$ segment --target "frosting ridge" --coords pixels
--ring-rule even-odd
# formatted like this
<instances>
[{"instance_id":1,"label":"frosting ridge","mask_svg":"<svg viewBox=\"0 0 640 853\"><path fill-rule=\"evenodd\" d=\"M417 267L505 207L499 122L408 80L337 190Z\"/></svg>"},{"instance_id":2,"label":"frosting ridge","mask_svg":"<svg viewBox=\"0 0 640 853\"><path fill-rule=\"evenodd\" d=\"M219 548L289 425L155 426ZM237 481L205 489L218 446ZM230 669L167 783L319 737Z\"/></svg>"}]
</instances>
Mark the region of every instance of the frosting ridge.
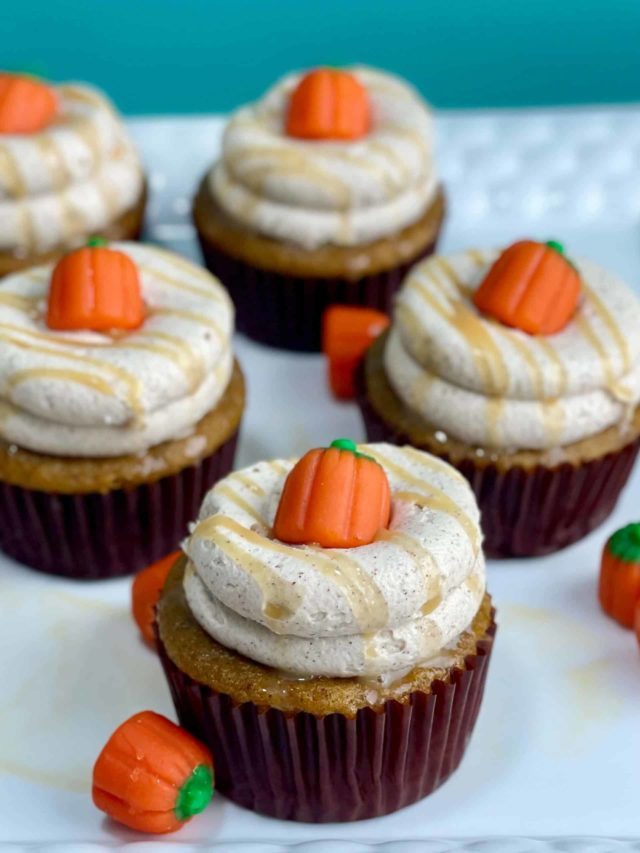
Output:
<instances>
[{"instance_id":1,"label":"frosting ridge","mask_svg":"<svg viewBox=\"0 0 640 853\"><path fill-rule=\"evenodd\" d=\"M310 249L326 244L357 245L387 236L418 220L436 195L437 183L432 154L433 138L432 120L426 104L410 86L394 76L366 68L358 67L349 69L367 89L372 103L373 125L368 136L351 142L301 140L287 136L283 127L288 100L301 75L293 73L274 85L260 101L240 109L231 117L224 134L222 156L209 172L209 187L218 204L240 224L274 238L289 241Z\"/></svg>"},{"instance_id":2,"label":"frosting ridge","mask_svg":"<svg viewBox=\"0 0 640 853\"><path fill-rule=\"evenodd\" d=\"M484 570L478 509L466 481L450 466L420 451L373 443L360 448L378 460L388 475L392 491L392 516L390 526L370 545L347 549L293 546L271 539L270 532L282 488L294 461L263 462L222 479L208 494L185 548L191 563L185 577L185 591L194 616L215 639L263 663L297 674L334 676L375 675L419 663L438 654L445 645L469 627L484 593Z\"/></svg>"},{"instance_id":3,"label":"frosting ridge","mask_svg":"<svg viewBox=\"0 0 640 853\"><path fill-rule=\"evenodd\" d=\"M163 441L184 436L218 402L228 383L234 362L230 342L233 326L233 309L226 292L208 272L163 250L134 243L113 243L113 247L128 254L138 266L147 315L141 327L127 334L109 335L93 332L55 332L45 325L46 302L52 265L37 267L5 277L0 283L0 339L4 354L0 364L0 435L4 440L32 450L64 456L112 456L140 452Z\"/></svg>"},{"instance_id":4,"label":"frosting ridge","mask_svg":"<svg viewBox=\"0 0 640 853\"><path fill-rule=\"evenodd\" d=\"M113 106L104 95L89 87L76 84L54 86L60 105L59 116L51 126L38 133L26 135L0 134L0 251L13 251L17 256L45 252L54 248L76 246L88 233L101 230L136 203L143 189L143 173L138 157Z\"/></svg>"},{"instance_id":5,"label":"frosting ridge","mask_svg":"<svg viewBox=\"0 0 640 853\"><path fill-rule=\"evenodd\" d=\"M579 441L624 420L626 412L640 401L640 340L635 332L640 321L640 301L617 277L589 261L573 259L583 281L583 294L575 317L561 332L551 336L533 336L505 326L479 313L471 297L496 257L498 252L472 250L448 257L435 257L414 266L397 298L394 323L385 348L384 363L389 383L405 404L439 429L469 444L492 448L547 449Z\"/></svg>"}]
</instances>

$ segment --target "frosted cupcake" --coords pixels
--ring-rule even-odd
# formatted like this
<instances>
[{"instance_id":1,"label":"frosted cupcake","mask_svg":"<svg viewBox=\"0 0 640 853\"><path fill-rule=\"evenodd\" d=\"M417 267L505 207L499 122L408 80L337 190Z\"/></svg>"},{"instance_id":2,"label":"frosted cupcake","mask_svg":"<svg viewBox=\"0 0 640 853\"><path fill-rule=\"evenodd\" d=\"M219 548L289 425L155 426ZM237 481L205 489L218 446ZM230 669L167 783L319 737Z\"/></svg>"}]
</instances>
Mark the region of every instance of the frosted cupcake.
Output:
<instances>
[{"instance_id":1,"label":"frosted cupcake","mask_svg":"<svg viewBox=\"0 0 640 853\"><path fill-rule=\"evenodd\" d=\"M145 185L140 161L117 113L104 95L87 86L76 84L49 85L31 78L9 74L0 74L0 276L28 266L50 261L68 249L83 244L88 236L98 234L121 240L138 238L141 230L145 203Z\"/></svg>"},{"instance_id":2,"label":"frosted cupcake","mask_svg":"<svg viewBox=\"0 0 640 853\"><path fill-rule=\"evenodd\" d=\"M637 453L640 433L640 339L636 333L640 322L640 301L615 275L588 261L564 258L559 245L522 241L502 252L472 250L447 258L435 257L413 268L399 294L391 330L368 351L361 380L360 399L369 438L408 442L450 461L470 479L480 505L488 553L496 555L531 555L552 552L581 538L610 514L628 477Z\"/></svg>"},{"instance_id":3,"label":"frosted cupcake","mask_svg":"<svg viewBox=\"0 0 640 853\"><path fill-rule=\"evenodd\" d=\"M495 627L490 600L485 591L485 570L477 505L465 479L446 463L417 450L381 444L359 446L342 439L327 449L312 450L300 460L263 462L224 478L208 494L184 548L186 555L174 566L158 606L159 647L180 722L213 749L218 790L243 806L284 819L327 822L362 819L394 811L425 796L445 781L460 763L478 714Z\"/></svg>"},{"instance_id":4,"label":"frosted cupcake","mask_svg":"<svg viewBox=\"0 0 640 853\"><path fill-rule=\"evenodd\" d=\"M194 205L194 217L206 263L228 288L236 305L238 329L263 343L298 350L320 350L323 309L334 303L365 305L386 311L407 267L435 248L443 217L443 198L433 159L433 131L430 110L413 88L398 78L381 71L358 67L345 71L318 69L305 75L293 74L278 82L261 100L234 112L225 131L221 156L202 180Z\"/></svg>"},{"instance_id":5,"label":"frosted cupcake","mask_svg":"<svg viewBox=\"0 0 640 853\"><path fill-rule=\"evenodd\" d=\"M133 572L175 549L210 485L231 468L244 399L243 377L232 353L233 308L225 291L209 273L158 248L126 243L74 250L55 265L36 267L5 277L0 283L0 547L13 558L42 571L78 578L102 578Z\"/></svg>"}]
</instances>

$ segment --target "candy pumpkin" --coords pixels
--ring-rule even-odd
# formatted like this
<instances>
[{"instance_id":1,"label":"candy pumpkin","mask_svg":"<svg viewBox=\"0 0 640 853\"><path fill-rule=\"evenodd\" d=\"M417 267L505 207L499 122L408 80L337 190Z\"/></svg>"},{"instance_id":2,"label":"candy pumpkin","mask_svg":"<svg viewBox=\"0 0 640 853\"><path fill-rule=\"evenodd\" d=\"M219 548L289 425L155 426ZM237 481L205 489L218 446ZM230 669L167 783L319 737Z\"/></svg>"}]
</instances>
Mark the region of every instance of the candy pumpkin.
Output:
<instances>
[{"instance_id":1,"label":"candy pumpkin","mask_svg":"<svg viewBox=\"0 0 640 853\"><path fill-rule=\"evenodd\" d=\"M337 439L330 447L311 450L298 461L286 479L273 526L273 532L276 538L291 544L315 544L328 548L348 548L367 544L373 541L377 532L388 525L390 514L390 491L387 477L382 467L372 458L358 452L355 443L347 439Z\"/></svg>"},{"instance_id":2,"label":"candy pumpkin","mask_svg":"<svg viewBox=\"0 0 640 853\"><path fill-rule=\"evenodd\" d=\"M389 318L383 313L373 309L354 306L334 305L325 311L323 319L323 351L328 359L329 384L334 395L341 399L352 399L355 393L354 382L354 375L358 364L367 349L389 324Z\"/></svg>"},{"instance_id":3,"label":"candy pumpkin","mask_svg":"<svg viewBox=\"0 0 640 853\"><path fill-rule=\"evenodd\" d=\"M371 119L369 98L366 89L354 75L338 69L322 68L307 73L299 82L291 96L286 119L286 131L289 136L305 139L326 140L354 140L366 135L370 129Z\"/></svg>"},{"instance_id":4,"label":"candy pumpkin","mask_svg":"<svg viewBox=\"0 0 640 853\"><path fill-rule=\"evenodd\" d=\"M204 810L210 801L213 793L213 764L209 750L188 733L164 717L150 711L143 711L133 716L116 729L101 752L94 766L92 792L94 804L115 820L133 829L149 833L167 833L177 830L194 815Z\"/></svg>"},{"instance_id":5,"label":"candy pumpkin","mask_svg":"<svg viewBox=\"0 0 640 853\"><path fill-rule=\"evenodd\" d=\"M602 555L599 586L599 600L604 611L625 627L633 628L637 606L640 601L640 523L631 523L615 532L606 543Z\"/></svg>"},{"instance_id":6,"label":"candy pumpkin","mask_svg":"<svg viewBox=\"0 0 640 853\"><path fill-rule=\"evenodd\" d=\"M481 312L496 319L504 324L534 335L550 335L561 331L569 322L577 309L581 288L578 272L565 258L563 247L555 241L543 243L527 240L514 243L501 253L474 294L474 303Z\"/></svg>"},{"instance_id":7,"label":"candy pumpkin","mask_svg":"<svg viewBox=\"0 0 640 853\"><path fill-rule=\"evenodd\" d=\"M86 247L67 253L54 268L50 286L46 321L49 328L56 330L87 330L100 331L136 329L144 320L144 309L138 270L133 260L123 252L108 248L101 240L91 240Z\"/></svg>"},{"instance_id":8,"label":"candy pumpkin","mask_svg":"<svg viewBox=\"0 0 640 853\"><path fill-rule=\"evenodd\" d=\"M52 122L58 112L58 101L55 91L50 86L29 76L5 73L0 73L0 133L11 134L31 134L41 131Z\"/></svg>"},{"instance_id":9,"label":"candy pumpkin","mask_svg":"<svg viewBox=\"0 0 640 853\"><path fill-rule=\"evenodd\" d=\"M175 551L137 573L132 583L131 596L131 608L133 617L146 643L155 648L154 622L155 618L155 609L168 574L180 554L179 550Z\"/></svg>"}]
</instances>

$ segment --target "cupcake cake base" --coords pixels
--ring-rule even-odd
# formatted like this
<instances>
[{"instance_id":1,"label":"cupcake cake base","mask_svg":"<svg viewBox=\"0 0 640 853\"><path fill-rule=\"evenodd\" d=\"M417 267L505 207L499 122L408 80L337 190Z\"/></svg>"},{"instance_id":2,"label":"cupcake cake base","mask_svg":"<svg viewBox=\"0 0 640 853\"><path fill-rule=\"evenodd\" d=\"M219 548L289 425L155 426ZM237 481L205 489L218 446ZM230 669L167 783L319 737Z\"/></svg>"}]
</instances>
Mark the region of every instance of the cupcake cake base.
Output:
<instances>
[{"instance_id":1,"label":"cupcake cake base","mask_svg":"<svg viewBox=\"0 0 640 853\"><path fill-rule=\"evenodd\" d=\"M0 444L0 548L12 558L36 570L77 580L99 580L133 573L173 551L187 532L187 524L195 518L204 495L213 484L232 469L244 400L244 378L237 362L227 389L216 407L202 418L188 437L163 443L142 454L118 457L62 459L25 450L12 445Z\"/></svg>"},{"instance_id":2,"label":"cupcake cake base","mask_svg":"<svg viewBox=\"0 0 640 853\"><path fill-rule=\"evenodd\" d=\"M540 556L554 552L579 540L603 522L613 510L631 472L640 447L640 408L636 409L623 431L617 425L584 440L550 451L496 451L468 446L449 437L408 409L397 396L387 380L383 362L384 347L387 335L383 335L371 347L361 365L356 379L357 397L369 441L385 441L401 445L408 444L436 455L456 467L470 482L481 510L485 552L492 557Z\"/></svg>"},{"instance_id":3,"label":"cupcake cake base","mask_svg":"<svg viewBox=\"0 0 640 853\"><path fill-rule=\"evenodd\" d=\"M126 241L139 239L142 233L147 197L146 186L135 205L120 215L96 235L111 241ZM60 246L47 252L35 255L18 256L11 252L0 252L0 278L23 269L56 261L68 250L70 246ZM87 238L93 235L88 233Z\"/></svg>"},{"instance_id":4,"label":"cupcake cake base","mask_svg":"<svg viewBox=\"0 0 640 853\"><path fill-rule=\"evenodd\" d=\"M332 304L358 305L390 312L393 297L409 268L416 262L435 251L445 211L444 195L441 190L422 218L395 235L366 245L349 247L329 246L308 250L239 229L214 201L204 177L194 203L193 216L206 265L224 284L236 305L236 328L255 340L268 345L296 351L319 351L321 347L321 323L324 310Z\"/></svg>"},{"instance_id":5,"label":"cupcake cake base","mask_svg":"<svg viewBox=\"0 0 640 853\"><path fill-rule=\"evenodd\" d=\"M418 667L391 683L346 679L315 678L296 681L225 648L209 637L197 623L186 604L182 584L186 560L182 557L171 572L158 607L157 633L160 655L181 724L210 747L214 756L217 790L241 806L280 819L314 822L352 821L384 815L416 802L443 784L460 763L475 724L481 701L496 628L490 597L486 596L471 627L444 656L430 667Z\"/></svg>"}]
</instances>

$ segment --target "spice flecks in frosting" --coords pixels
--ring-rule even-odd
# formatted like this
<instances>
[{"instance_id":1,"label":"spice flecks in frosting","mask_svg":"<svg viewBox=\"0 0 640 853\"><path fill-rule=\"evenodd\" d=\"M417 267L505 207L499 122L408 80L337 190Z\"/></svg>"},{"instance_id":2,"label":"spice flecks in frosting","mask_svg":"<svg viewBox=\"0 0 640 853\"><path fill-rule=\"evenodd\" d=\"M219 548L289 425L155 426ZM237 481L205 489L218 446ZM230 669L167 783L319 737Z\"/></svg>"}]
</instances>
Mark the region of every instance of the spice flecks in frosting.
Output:
<instances>
[{"instance_id":1,"label":"spice flecks in frosting","mask_svg":"<svg viewBox=\"0 0 640 853\"><path fill-rule=\"evenodd\" d=\"M227 295L213 276L163 251L137 244L112 244L115 248L130 256L139 267L142 295L148 314L140 329L116 336L83 330L72 332L53 331L45 326L44 315L52 267L44 266L3 278L0 284L0 340L4 352L0 364L0 395L8 413L0 426L1 438L23 447L55 455L108 456L135 453L166 440L184 435L220 399L229 381L233 360L230 345L234 313Z\"/></svg>"},{"instance_id":2,"label":"spice flecks in frosting","mask_svg":"<svg viewBox=\"0 0 640 853\"><path fill-rule=\"evenodd\" d=\"M450 466L413 449L373 444L358 449L378 460L388 476L392 493L392 516L389 529L381 531L374 543L349 549L327 549L287 545L268 537L285 479L294 462L283 460L261 463L225 478L209 492L185 549L192 563L184 581L187 597L196 618L218 641L269 665L302 675L372 675L413 665L434 656L468 627L477 611L484 589L484 562L480 548L479 511L466 481ZM256 527L255 514L265 521Z\"/></svg>"},{"instance_id":3,"label":"spice flecks in frosting","mask_svg":"<svg viewBox=\"0 0 640 853\"><path fill-rule=\"evenodd\" d=\"M430 113L418 94L407 84L392 76L366 68L348 69L366 87L372 104L373 122L370 132L362 139L347 141L309 141L290 138L283 127L290 96L301 76L293 74L276 84L261 100L234 113L224 134L222 157L209 174L210 189L219 205L242 225L276 239L290 241L310 249L326 244L359 245L391 234L420 219L435 196L437 182L432 157L433 134Z\"/></svg>"},{"instance_id":4,"label":"spice flecks in frosting","mask_svg":"<svg viewBox=\"0 0 640 853\"><path fill-rule=\"evenodd\" d=\"M42 253L55 247L79 245L87 233L100 232L115 218L133 206L142 192L143 176L137 155L126 135L121 121L106 97L86 87L63 85L55 87L61 108L57 120L38 134L0 136L0 251L11 251L17 254Z\"/></svg>"},{"instance_id":5,"label":"spice flecks in frosting","mask_svg":"<svg viewBox=\"0 0 640 853\"><path fill-rule=\"evenodd\" d=\"M473 304L473 292L497 256L497 252L472 250L445 259L433 257L412 269L398 297L394 323L385 348L385 368L391 386L407 406L455 438L480 447L544 449L574 442L624 421L626 410L640 401L640 340L636 332L640 319L640 301L620 280L591 262L575 259L583 284L583 297L574 318L561 332L549 337L529 335L481 315Z\"/></svg>"}]
</instances>

